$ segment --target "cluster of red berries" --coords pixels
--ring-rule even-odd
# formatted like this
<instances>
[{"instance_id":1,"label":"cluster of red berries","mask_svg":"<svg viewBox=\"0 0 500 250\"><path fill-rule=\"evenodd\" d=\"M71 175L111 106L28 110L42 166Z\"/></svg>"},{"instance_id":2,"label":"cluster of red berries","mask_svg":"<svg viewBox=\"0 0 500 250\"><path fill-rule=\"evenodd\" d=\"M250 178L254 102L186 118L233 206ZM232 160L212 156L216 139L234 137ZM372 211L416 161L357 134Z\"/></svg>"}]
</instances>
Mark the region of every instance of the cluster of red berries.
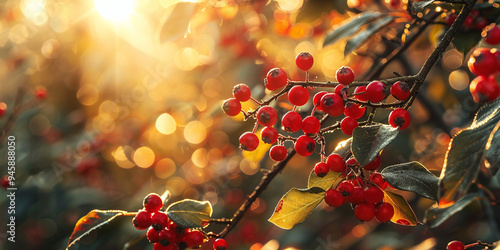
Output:
<instances>
[{"instance_id":1,"label":"cluster of red berries","mask_svg":"<svg viewBox=\"0 0 500 250\"><path fill-rule=\"evenodd\" d=\"M143 209L139 210L135 217L132 220L134 226L140 230L147 230L146 237L153 245L153 250L173 250L189 248L196 248L203 244L206 240L205 235L200 231L194 229L184 228L178 225L168 217L167 213L159 210L163 207L163 202L159 194L151 193L144 198L143 205ZM214 250L224 250L228 247L224 239L218 239L214 244Z\"/></svg>"},{"instance_id":2,"label":"cluster of red berries","mask_svg":"<svg viewBox=\"0 0 500 250\"><path fill-rule=\"evenodd\" d=\"M488 101L492 101L500 96L500 88L497 81L495 79L496 75L500 72L500 50L496 49L480 48L476 48L468 60L468 69L478 77L472 80L469 86L469 89L473 97L475 102Z\"/></svg>"},{"instance_id":3,"label":"cluster of red berries","mask_svg":"<svg viewBox=\"0 0 500 250\"><path fill-rule=\"evenodd\" d=\"M484 29L489 23L487 19L477 10L471 10L465 20L463 24L463 27L467 30L474 29L480 31ZM449 26L451 26L456 19L458 14L454 13L450 13L446 16L445 21L445 23Z\"/></svg>"},{"instance_id":4,"label":"cluster of red berries","mask_svg":"<svg viewBox=\"0 0 500 250\"><path fill-rule=\"evenodd\" d=\"M294 149L299 155L308 156L313 153L316 147L316 143L320 138L319 134L321 127L319 119L314 116L316 111L321 111L333 117L345 115L340 124L340 129L347 135L352 135L354 129L359 125L357 120L365 114L365 107L347 100L350 85L355 79L354 71L349 67L343 66L336 71L336 78L339 84L335 88L333 92L322 91L318 92L313 96L312 101L314 106L310 115L304 118L295 109L304 105L310 101L310 88L304 87L309 83L306 75L306 82L299 82L287 90L288 101L293 105L293 109L282 116L281 121L282 129L286 132L291 133L302 130L303 134L294 140ZM287 150L283 144L287 137L280 135L278 131L274 126L278 120L278 113L275 108L260 103L251 97L250 89L245 83L240 83L233 88L233 97L224 101L221 107L228 116L237 116L241 111L241 103L250 100L256 102L259 106L253 115L256 119L254 131L243 133L239 139L241 150L254 151L259 146L259 139L255 133L258 125L264 126L261 132L261 138L264 143L272 144L279 142L270 149L270 157L276 161L283 161L287 156ZM405 100L409 98L411 93L410 88L407 83L399 81L393 84L390 88L380 81L372 81L366 86L357 86L350 96L361 102L379 103L388 97L389 93L399 100ZM273 68L268 72L264 82L268 90L277 90L286 86L290 82L285 71L280 68ZM389 117L389 124L400 129L405 129L410 124L410 115L406 109L398 108L392 111ZM313 57L307 51L297 54L296 61L297 67L307 73L314 63Z\"/></svg>"}]
</instances>

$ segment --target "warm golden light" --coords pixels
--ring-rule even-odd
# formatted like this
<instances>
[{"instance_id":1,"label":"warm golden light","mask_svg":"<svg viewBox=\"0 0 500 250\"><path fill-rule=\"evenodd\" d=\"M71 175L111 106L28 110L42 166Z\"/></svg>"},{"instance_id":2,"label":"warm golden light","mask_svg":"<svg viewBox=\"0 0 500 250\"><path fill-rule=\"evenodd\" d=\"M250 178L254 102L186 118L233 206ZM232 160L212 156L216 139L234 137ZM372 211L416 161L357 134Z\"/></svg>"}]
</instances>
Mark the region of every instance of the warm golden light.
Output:
<instances>
[{"instance_id":1,"label":"warm golden light","mask_svg":"<svg viewBox=\"0 0 500 250\"><path fill-rule=\"evenodd\" d=\"M103 17L109 20L114 21L120 21L125 19L129 17L132 13L134 9L134 5L135 1L133 0L94 0L95 7L99 14Z\"/></svg>"},{"instance_id":2,"label":"warm golden light","mask_svg":"<svg viewBox=\"0 0 500 250\"><path fill-rule=\"evenodd\" d=\"M156 123L156 127L159 132L166 135L174 133L176 130L176 122L174 118L169 114L167 113L163 113L157 118Z\"/></svg>"}]
</instances>

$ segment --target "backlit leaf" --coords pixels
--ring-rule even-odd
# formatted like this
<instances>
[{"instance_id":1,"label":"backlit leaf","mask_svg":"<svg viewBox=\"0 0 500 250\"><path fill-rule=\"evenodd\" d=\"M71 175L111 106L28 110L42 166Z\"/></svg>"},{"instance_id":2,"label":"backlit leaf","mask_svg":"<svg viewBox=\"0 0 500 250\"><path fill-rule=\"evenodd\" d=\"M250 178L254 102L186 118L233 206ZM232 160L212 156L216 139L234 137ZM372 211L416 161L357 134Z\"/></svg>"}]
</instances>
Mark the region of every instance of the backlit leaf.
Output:
<instances>
[{"instance_id":1,"label":"backlit leaf","mask_svg":"<svg viewBox=\"0 0 500 250\"><path fill-rule=\"evenodd\" d=\"M194 14L197 8L199 3L193 2L177 2L169 7L165 12L164 16L160 22L160 26L158 32L157 31L158 41L161 43L178 39L184 36L188 29L192 15Z\"/></svg>"},{"instance_id":2,"label":"backlit leaf","mask_svg":"<svg viewBox=\"0 0 500 250\"><path fill-rule=\"evenodd\" d=\"M188 199L183 200L179 201L172 204L166 209L167 214L172 221L181 226L187 228L196 228L205 226L206 222L211 219L212 211L212 207L209 201L200 201Z\"/></svg>"},{"instance_id":3,"label":"backlit leaf","mask_svg":"<svg viewBox=\"0 0 500 250\"><path fill-rule=\"evenodd\" d=\"M479 200L480 198L479 194L475 193L469 193L460 199L452 205L444 208L440 208L437 204L432 208L427 210L426 213L424 222L432 228L434 228L440 225L450 217L456 213L460 211L465 207L474 201Z\"/></svg>"},{"instance_id":4,"label":"backlit leaf","mask_svg":"<svg viewBox=\"0 0 500 250\"><path fill-rule=\"evenodd\" d=\"M393 127L389 125L384 125L379 124L375 125L365 126L355 128L353 132L353 140L351 148L353 154L357 161L363 166L371 162L379 153L383 149L395 139L398 133L398 129Z\"/></svg>"},{"instance_id":5,"label":"backlit leaf","mask_svg":"<svg viewBox=\"0 0 500 250\"><path fill-rule=\"evenodd\" d=\"M361 27L366 24L374 20L382 15L381 13L369 12L365 12L360 14L341 23L338 27L334 27L333 32L327 34L323 43L323 47L334 43L340 39L350 36L358 32Z\"/></svg>"},{"instance_id":6,"label":"backlit leaf","mask_svg":"<svg viewBox=\"0 0 500 250\"><path fill-rule=\"evenodd\" d=\"M499 131L500 125L500 121L494 128L488 138L485 148L485 157L484 155L485 166L488 171L490 175L495 175L498 171L500 163L500 129Z\"/></svg>"},{"instance_id":7,"label":"backlit leaf","mask_svg":"<svg viewBox=\"0 0 500 250\"><path fill-rule=\"evenodd\" d=\"M320 187L324 190L326 190L336 182L341 182L340 173L337 173L330 171L329 172L326 176L322 177L318 177L314 172L314 170L313 169L310 173L308 181L308 188L316 187ZM350 138L341 142L340 142L332 153L336 153L343 157L347 156L346 155L350 150L352 139Z\"/></svg>"},{"instance_id":8,"label":"backlit leaf","mask_svg":"<svg viewBox=\"0 0 500 250\"><path fill-rule=\"evenodd\" d=\"M424 197L437 201L438 183L439 179L427 170L421 163L415 161L389 166L385 168L381 171L381 174L387 182L397 189L409 191L414 192Z\"/></svg>"},{"instance_id":9,"label":"backlit leaf","mask_svg":"<svg viewBox=\"0 0 500 250\"><path fill-rule=\"evenodd\" d=\"M390 24L395 18L394 16L386 16L370 24L365 30L360 32L355 35L350 39L347 41L344 52L344 56L345 56L356 49L382 28Z\"/></svg>"},{"instance_id":10,"label":"backlit leaf","mask_svg":"<svg viewBox=\"0 0 500 250\"><path fill-rule=\"evenodd\" d=\"M417 2L413 2L412 5L413 11L416 12L420 12L424 10L424 8L433 3L436 0L425 0L423 1Z\"/></svg>"},{"instance_id":11,"label":"backlit leaf","mask_svg":"<svg viewBox=\"0 0 500 250\"><path fill-rule=\"evenodd\" d=\"M421 224L417 219L415 214L405 198L398 194L388 191L384 191L384 196L383 201L390 204L394 207L394 215L391 219L391 222L402 225L409 226L415 226Z\"/></svg>"}]
</instances>

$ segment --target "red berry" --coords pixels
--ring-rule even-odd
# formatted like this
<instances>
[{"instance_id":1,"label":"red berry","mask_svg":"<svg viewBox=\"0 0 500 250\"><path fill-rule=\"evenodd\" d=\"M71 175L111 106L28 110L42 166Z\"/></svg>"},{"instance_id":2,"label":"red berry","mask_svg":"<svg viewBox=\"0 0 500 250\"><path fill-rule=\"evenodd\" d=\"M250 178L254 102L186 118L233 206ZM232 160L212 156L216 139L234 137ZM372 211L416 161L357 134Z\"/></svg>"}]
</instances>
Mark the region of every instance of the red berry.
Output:
<instances>
[{"instance_id":1,"label":"red berry","mask_svg":"<svg viewBox=\"0 0 500 250\"><path fill-rule=\"evenodd\" d=\"M376 103L380 102L385 99L386 96L385 91L385 87L383 83L379 81L372 81L367 85L366 90L366 96L368 100L372 103Z\"/></svg>"},{"instance_id":2,"label":"red berry","mask_svg":"<svg viewBox=\"0 0 500 250\"><path fill-rule=\"evenodd\" d=\"M488 21L483 17L479 17L475 20L474 27L477 30L482 30L488 25Z\"/></svg>"},{"instance_id":3,"label":"red berry","mask_svg":"<svg viewBox=\"0 0 500 250\"><path fill-rule=\"evenodd\" d=\"M167 246L173 244L177 241L177 236L176 232L170 229L164 229L159 232L160 243L165 246Z\"/></svg>"},{"instance_id":4,"label":"red berry","mask_svg":"<svg viewBox=\"0 0 500 250\"><path fill-rule=\"evenodd\" d=\"M370 175L369 180L379 187L382 188L383 188L385 181L381 174L379 173L375 172Z\"/></svg>"},{"instance_id":5,"label":"red berry","mask_svg":"<svg viewBox=\"0 0 500 250\"><path fill-rule=\"evenodd\" d=\"M389 123L392 127L397 128L399 127L400 130L407 128L409 126L411 119L410 115L409 115L408 111L402 108L397 108L392 111L391 112L389 116Z\"/></svg>"},{"instance_id":6,"label":"red berry","mask_svg":"<svg viewBox=\"0 0 500 250\"><path fill-rule=\"evenodd\" d=\"M349 197L349 201L354 205L360 204L364 202L365 202L365 198L364 189L361 187L354 187L353 191Z\"/></svg>"},{"instance_id":7,"label":"red berry","mask_svg":"<svg viewBox=\"0 0 500 250\"><path fill-rule=\"evenodd\" d=\"M394 208L391 204L383 202L384 203L382 203L376 207L375 216L376 219L380 222L386 222L392 219L392 218L394 214Z\"/></svg>"},{"instance_id":8,"label":"red berry","mask_svg":"<svg viewBox=\"0 0 500 250\"><path fill-rule=\"evenodd\" d=\"M462 242L458 241L453 241L449 242L447 246L447 250L465 250L465 246Z\"/></svg>"},{"instance_id":9,"label":"red berry","mask_svg":"<svg viewBox=\"0 0 500 250\"><path fill-rule=\"evenodd\" d=\"M473 97L475 102L478 103L485 100L492 101L500 96L500 88L495 80L491 77L479 76L473 79L469 87L470 91Z\"/></svg>"},{"instance_id":10,"label":"red berry","mask_svg":"<svg viewBox=\"0 0 500 250\"><path fill-rule=\"evenodd\" d=\"M354 208L354 213L357 219L361 221L369 221L374 218L375 214L375 209L373 205L374 204L362 203L361 203Z\"/></svg>"},{"instance_id":11,"label":"red berry","mask_svg":"<svg viewBox=\"0 0 500 250\"><path fill-rule=\"evenodd\" d=\"M7 188L10 187L10 182L8 178L8 175L4 175L1 180L1 184L3 188Z\"/></svg>"},{"instance_id":12,"label":"red berry","mask_svg":"<svg viewBox=\"0 0 500 250\"><path fill-rule=\"evenodd\" d=\"M358 163L356 159L354 158L350 158L346 161L346 165L352 168L353 167L357 165Z\"/></svg>"},{"instance_id":13,"label":"red berry","mask_svg":"<svg viewBox=\"0 0 500 250\"><path fill-rule=\"evenodd\" d=\"M279 135L277 130L273 127L269 127L269 126L262 129L261 133L261 137L263 142L269 144L274 144L277 140Z\"/></svg>"},{"instance_id":14,"label":"red berry","mask_svg":"<svg viewBox=\"0 0 500 250\"><path fill-rule=\"evenodd\" d=\"M134 226L135 227L140 230L144 230L151 226L152 222L151 218L151 214L145 210L141 209L143 210L139 210L135 217L134 217L132 221Z\"/></svg>"},{"instance_id":15,"label":"red berry","mask_svg":"<svg viewBox=\"0 0 500 250\"><path fill-rule=\"evenodd\" d=\"M199 231L195 230L191 230L187 232L184 234L182 241L186 243L187 247L192 248L199 246L203 244L205 238L203 234Z\"/></svg>"},{"instance_id":16,"label":"red berry","mask_svg":"<svg viewBox=\"0 0 500 250\"><path fill-rule=\"evenodd\" d=\"M307 103L307 102L309 98L309 91L305 88L299 85L298 85L291 88L288 93L288 98L290 103L297 106L301 106Z\"/></svg>"},{"instance_id":17,"label":"red berry","mask_svg":"<svg viewBox=\"0 0 500 250\"><path fill-rule=\"evenodd\" d=\"M35 97L39 99L40 100L44 100L47 96L47 91L45 87L41 86L40 86L36 88L34 92Z\"/></svg>"},{"instance_id":18,"label":"red berry","mask_svg":"<svg viewBox=\"0 0 500 250\"><path fill-rule=\"evenodd\" d=\"M496 57L497 61L497 72L500 72L500 50L496 49L498 48L494 48L489 51ZM1 108L1 104L3 103L0 103L0 110Z\"/></svg>"},{"instance_id":19,"label":"red berry","mask_svg":"<svg viewBox=\"0 0 500 250\"><path fill-rule=\"evenodd\" d=\"M313 102L317 109L320 110L321 110L321 106L320 108L321 103L321 99L324 95L328 93L329 92L323 91L319 91L321 92L316 93L313 98Z\"/></svg>"},{"instance_id":20,"label":"red berry","mask_svg":"<svg viewBox=\"0 0 500 250\"><path fill-rule=\"evenodd\" d=\"M235 116L239 114L241 110L241 103L237 100L235 98L232 98L225 100L222 105L222 108L225 113L230 116Z\"/></svg>"},{"instance_id":21,"label":"red berry","mask_svg":"<svg viewBox=\"0 0 500 250\"><path fill-rule=\"evenodd\" d=\"M446 24L449 26L451 26L456 19L457 18L457 14L453 13L450 13L445 19Z\"/></svg>"},{"instance_id":22,"label":"red berry","mask_svg":"<svg viewBox=\"0 0 500 250\"><path fill-rule=\"evenodd\" d=\"M150 213L158 212L163 205L163 202L161 198L158 194L154 193L150 193L144 198L143 203L144 209Z\"/></svg>"},{"instance_id":23,"label":"red berry","mask_svg":"<svg viewBox=\"0 0 500 250\"><path fill-rule=\"evenodd\" d=\"M359 125L356 119L352 117L348 116L344 118L343 118L340 124L341 129L344 134L348 135L352 135L354 129L359 126Z\"/></svg>"},{"instance_id":24,"label":"red berry","mask_svg":"<svg viewBox=\"0 0 500 250\"><path fill-rule=\"evenodd\" d=\"M381 158L378 154L371 162L364 166L362 167L366 170L374 171L375 170L379 168L381 164Z\"/></svg>"},{"instance_id":25,"label":"red berry","mask_svg":"<svg viewBox=\"0 0 500 250\"><path fill-rule=\"evenodd\" d=\"M157 212L156 212L152 215L151 220L152 226L155 230L160 231L164 228L168 226L169 222L169 219L166 213L159 211Z\"/></svg>"},{"instance_id":26,"label":"red berry","mask_svg":"<svg viewBox=\"0 0 500 250\"><path fill-rule=\"evenodd\" d=\"M310 53L306 52L301 52L296 56L295 61L298 68L305 71L309 70L312 66L314 61L312 56Z\"/></svg>"},{"instance_id":27,"label":"red berry","mask_svg":"<svg viewBox=\"0 0 500 250\"><path fill-rule=\"evenodd\" d=\"M276 145L272 147L271 148L269 154L270 154L270 158L275 161L280 162L278 161L283 161L287 156L287 150L285 146L281 145Z\"/></svg>"},{"instance_id":28,"label":"red berry","mask_svg":"<svg viewBox=\"0 0 500 250\"><path fill-rule=\"evenodd\" d=\"M302 130L307 134L315 134L319 132L321 126L320 122L317 118L312 116L309 116L305 118L304 119L302 122Z\"/></svg>"},{"instance_id":29,"label":"red berry","mask_svg":"<svg viewBox=\"0 0 500 250\"><path fill-rule=\"evenodd\" d=\"M179 249L177 245L176 244L172 244L167 246L165 246L158 242L159 243L154 243L153 248L153 250L177 250Z\"/></svg>"},{"instance_id":30,"label":"red berry","mask_svg":"<svg viewBox=\"0 0 500 250\"><path fill-rule=\"evenodd\" d=\"M257 113L257 119L259 124L266 126L272 126L276 123L277 119L277 111L273 108L269 106L264 106L260 108Z\"/></svg>"},{"instance_id":31,"label":"red berry","mask_svg":"<svg viewBox=\"0 0 500 250\"><path fill-rule=\"evenodd\" d=\"M339 83L344 85L348 85L352 83L355 77L353 70L350 67L346 66L341 66L336 72L336 78Z\"/></svg>"},{"instance_id":32,"label":"red berry","mask_svg":"<svg viewBox=\"0 0 500 250\"><path fill-rule=\"evenodd\" d=\"M354 186L350 181L344 180L337 186L337 190L344 196L348 197L354 190Z\"/></svg>"},{"instance_id":33,"label":"red berry","mask_svg":"<svg viewBox=\"0 0 500 250\"><path fill-rule=\"evenodd\" d=\"M307 156L311 155L314 151L316 147L316 142L310 137L306 135L302 135L296 140L294 148L297 153L298 154L302 156Z\"/></svg>"},{"instance_id":34,"label":"red berry","mask_svg":"<svg viewBox=\"0 0 500 250\"><path fill-rule=\"evenodd\" d=\"M285 86L286 85L288 80L286 72L280 68L273 68L267 73L266 80L266 88L270 90L275 90Z\"/></svg>"},{"instance_id":35,"label":"red berry","mask_svg":"<svg viewBox=\"0 0 500 250\"><path fill-rule=\"evenodd\" d=\"M471 72L479 76L488 76L495 73L497 70L497 60L495 56L491 53L489 49L485 48L479 48L475 50L471 56L468 61L468 66Z\"/></svg>"},{"instance_id":36,"label":"red berry","mask_svg":"<svg viewBox=\"0 0 500 250\"><path fill-rule=\"evenodd\" d=\"M214 250L226 250L227 248L227 244L225 240L220 238L219 238L215 240L213 247Z\"/></svg>"},{"instance_id":37,"label":"red berry","mask_svg":"<svg viewBox=\"0 0 500 250\"><path fill-rule=\"evenodd\" d=\"M257 148L259 144L259 140L257 136L254 133L250 132L246 132L242 134L239 139L240 148L243 150L249 151L253 151Z\"/></svg>"},{"instance_id":38,"label":"red berry","mask_svg":"<svg viewBox=\"0 0 500 250\"><path fill-rule=\"evenodd\" d=\"M337 190L333 189L328 189L325 193L325 201L329 206L336 207L340 207L344 202L344 198L341 193Z\"/></svg>"},{"instance_id":39,"label":"red berry","mask_svg":"<svg viewBox=\"0 0 500 250\"><path fill-rule=\"evenodd\" d=\"M366 94L366 86L358 86L360 87L356 87L354 91L355 97L357 100L365 102L368 100Z\"/></svg>"},{"instance_id":40,"label":"red berry","mask_svg":"<svg viewBox=\"0 0 500 250\"><path fill-rule=\"evenodd\" d=\"M375 204L383 200L384 194L383 192L379 187L373 186L366 189L365 190L365 200L366 202L371 204Z\"/></svg>"},{"instance_id":41,"label":"red berry","mask_svg":"<svg viewBox=\"0 0 500 250\"><path fill-rule=\"evenodd\" d=\"M6 111L7 110L7 106L4 102L0 102L0 117L2 117Z\"/></svg>"},{"instance_id":42,"label":"red berry","mask_svg":"<svg viewBox=\"0 0 500 250\"><path fill-rule=\"evenodd\" d=\"M344 109L344 105L343 100L340 96L334 93L330 93L325 95L321 98L321 110L333 117L339 116L343 113Z\"/></svg>"},{"instance_id":43,"label":"red berry","mask_svg":"<svg viewBox=\"0 0 500 250\"><path fill-rule=\"evenodd\" d=\"M479 16L480 14L478 10L473 9L473 10L470 11L469 14L471 16L474 18L480 17Z\"/></svg>"},{"instance_id":44,"label":"red berry","mask_svg":"<svg viewBox=\"0 0 500 250\"><path fill-rule=\"evenodd\" d=\"M350 179L350 181L353 185L355 187L364 187L364 179L358 176L352 179Z\"/></svg>"},{"instance_id":45,"label":"red berry","mask_svg":"<svg viewBox=\"0 0 500 250\"><path fill-rule=\"evenodd\" d=\"M474 18L473 16L469 14L466 18L463 24L464 27L467 28L467 29L472 27L474 23Z\"/></svg>"},{"instance_id":46,"label":"red berry","mask_svg":"<svg viewBox=\"0 0 500 250\"><path fill-rule=\"evenodd\" d=\"M391 88L390 90L392 95L397 99L402 101L408 99L410 95L410 89L409 85L405 82L397 81L399 82L394 83Z\"/></svg>"},{"instance_id":47,"label":"red berry","mask_svg":"<svg viewBox=\"0 0 500 250\"><path fill-rule=\"evenodd\" d=\"M302 119L300 115L296 112L292 111L288 111L282 118L282 125L284 130L288 132L295 132L301 129L302 127Z\"/></svg>"},{"instance_id":48,"label":"red berry","mask_svg":"<svg viewBox=\"0 0 500 250\"><path fill-rule=\"evenodd\" d=\"M233 88L233 97L239 101L242 102L244 102L250 99L251 95L251 91L249 87L245 84L244 83L240 83Z\"/></svg>"},{"instance_id":49,"label":"red berry","mask_svg":"<svg viewBox=\"0 0 500 250\"><path fill-rule=\"evenodd\" d=\"M342 97L342 91L345 87L345 85L341 84L340 84L336 86L334 90L334 93Z\"/></svg>"},{"instance_id":50,"label":"red berry","mask_svg":"<svg viewBox=\"0 0 500 250\"><path fill-rule=\"evenodd\" d=\"M331 171L336 172L343 172L346 166L345 162L341 156L335 153L333 153L327 157L327 159L326 163Z\"/></svg>"},{"instance_id":51,"label":"red berry","mask_svg":"<svg viewBox=\"0 0 500 250\"><path fill-rule=\"evenodd\" d=\"M319 177L323 177L328 174L329 170L329 168L327 164L323 162L320 162L315 165L314 170L315 174Z\"/></svg>"},{"instance_id":52,"label":"red berry","mask_svg":"<svg viewBox=\"0 0 500 250\"><path fill-rule=\"evenodd\" d=\"M349 116L355 119L359 119L360 118L364 115L366 107L361 107L361 105L351 102L347 102L345 105L344 111L344 115L347 116Z\"/></svg>"},{"instance_id":53,"label":"red berry","mask_svg":"<svg viewBox=\"0 0 500 250\"><path fill-rule=\"evenodd\" d=\"M152 228L149 228L146 235L148 240L152 243L155 243L160 241L158 230L157 232L155 229L151 227Z\"/></svg>"},{"instance_id":54,"label":"red berry","mask_svg":"<svg viewBox=\"0 0 500 250\"><path fill-rule=\"evenodd\" d=\"M487 43L492 45L496 45L500 43L500 27L497 26L496 23L493 23L485 27L481 34L484 39Z\"/></svg>"}]
</instances>

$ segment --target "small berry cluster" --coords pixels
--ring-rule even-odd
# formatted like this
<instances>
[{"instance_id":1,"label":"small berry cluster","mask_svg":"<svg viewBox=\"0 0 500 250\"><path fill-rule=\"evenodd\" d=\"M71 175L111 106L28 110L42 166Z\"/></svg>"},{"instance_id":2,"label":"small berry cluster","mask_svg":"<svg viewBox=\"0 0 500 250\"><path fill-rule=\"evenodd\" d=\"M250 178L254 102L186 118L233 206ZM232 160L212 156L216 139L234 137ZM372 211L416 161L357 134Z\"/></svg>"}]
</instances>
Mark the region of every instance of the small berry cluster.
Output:
<instances>
[{"instance_id":1,"label":"small berry cluster","mask_svg":"<svg viewBox=\"0 0 500 250\"><path fill-rule=\"evenodd\" d=\"M190 248L197 248L205 242L205 235L200 231L193 229L184 228L178 225L168 217L167 213L159 210L163 207L163 202L159 194L151 193L144 198L143 205L143 209L140 209L132 221L135 227L140 230L147 230L146 237L153 245L153 250L172 250ZM223 250L226 248L215 248L214 244L214 249Z\"/></svg>"},{"instance_id":2,"label":"small berry cluster","mask_svg":"<svg viewBox=\"0 0 500 250\"><path fill-rule=\"evenodd\" d=\"M472 29L480 31L484 29L489 23L485 16L477 10L471 10L465 20L463 24L464 29L466 30L470 30ZM445 20L445 23L449 26L451 26L456 19L458 15L455 13L450 13L446 16Z\"/></svg>"},{"instance_id":3,"label":"small berry cluster","mask_svg":"<svg viewBox=\"0 0 500 250\"><path fill-rule=\"evenodd\" d=\"M312 89L308 77L308 72L313 65L314 59L307 51L297 54L295 62L298 68L306 72L306 80L302 82L293 82L289 80L285 71L280 68L273 68L268 72L264 81L267 89L271 91L281 89L281 91L265 102L261 103L251 97L250 87L243 83L236 85L233 90L233 97L224 101L222 105L223 111L230 116L235 116L242 112L246 118L254 117L256 121L253 131L244 133L239 137L240 148L249 151L255 150L259 145L259 137L255 134L259 125L265 126L260 133L262 141L269 144L278 143L270 149L270 158L276 161L283 161L287 156L287 150L284 145L284 141L293 141L295 151L302 156L310 156L315 150L318 142L323 148L322 135L321 122L315 115L317 110L333 117L345 116L340 122L338 127L347 135L352 135L354 129L359 126L358 120L365 114L364 102L373 103L380 103L391 94L397 99L403 101L410 97L411 89L407 83L399 81L394 83L390 88L380 81L373 81L365 86L357 86L349 95L350 84L354 82L355 76L351 67L343 66L336 71L336 78L338 82L333 92L322 91L316 92L312 98L313 107L310 115L303 117L296 111L297 107L303 106L310 101L310 93ZM293 105L293 109L285 113L281 118L281 124L282 130L288 133L293 133L302 130L303 134L296 138L280 134L274 126L278 120L278 111L268 104L287 93L289 103ZM391 113L388 121L391 126L404 129L410 124L410 116L407 110L402 108L396 108ZM251 100L258 104L258 108L254 111L245 112L241 110L241 102ZM320 83L313 86L320 87Z\"/></svg>"},{"instance_id":4,"label":"small berry cluster","mask_svg":"<svg viewBox=\"0 0 500 250\"><path fill-rule=\"evenodd\" d=\"M473 97L475 102L488 101L492 101L500 96L500 88L497 81L495 79L496 75L500 72L500 50L495 48L491 49L485 48L476 48L468 60L468 67L471 72L478 76L472 80L469 86L469 89Z\"/></svg>"}]
</instances>

